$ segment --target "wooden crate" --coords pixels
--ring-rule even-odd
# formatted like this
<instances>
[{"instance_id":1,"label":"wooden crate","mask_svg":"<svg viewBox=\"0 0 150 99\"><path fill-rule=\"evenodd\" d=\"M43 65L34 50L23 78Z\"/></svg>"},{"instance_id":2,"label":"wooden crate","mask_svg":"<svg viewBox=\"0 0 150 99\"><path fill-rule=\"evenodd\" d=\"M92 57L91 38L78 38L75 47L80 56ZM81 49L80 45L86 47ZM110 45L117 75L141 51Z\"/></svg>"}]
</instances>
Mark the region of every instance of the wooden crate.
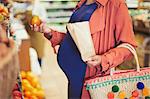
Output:
<instances>
[{"instance_id":1,"label":"wooden crate","mask_svg":"<svg viewBox=\"0 0 150 99\"><path fill-rule=\"evenodd\" d=\"M19 49L19 58L20 70L26 71L30 71L31 69L30 58L29 54L29 50L30 46L31 46L30 39L24 39L23 38L22 43Z\"/></svg>"}]
</instances>

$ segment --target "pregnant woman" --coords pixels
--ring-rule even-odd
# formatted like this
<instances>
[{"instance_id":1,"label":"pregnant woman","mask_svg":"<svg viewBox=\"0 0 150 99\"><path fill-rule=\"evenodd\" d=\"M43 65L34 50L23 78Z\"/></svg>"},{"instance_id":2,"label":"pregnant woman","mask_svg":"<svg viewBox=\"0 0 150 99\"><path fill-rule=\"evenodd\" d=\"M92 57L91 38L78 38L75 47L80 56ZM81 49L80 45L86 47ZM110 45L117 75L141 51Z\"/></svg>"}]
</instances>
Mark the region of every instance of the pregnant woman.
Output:
<instances>
[{"instance_id":1,"label":"pregnant woman","mask_svg":"<svg viewBox=\"0 0 150 99\"><path fill-rule=\"evenodd\" d=\"M85 80L98 74L104 74L102 75L108 74L110 69L113 67L115 67L120 64L124 61L128 59L132 56L131 52L128 49L124 48L117 48L115 47L123 43L128 43L133 46L136 47L136 42L135 42L131 19L128 13L128 9L126 5L124 0L81 0L77 5L73 12L69 21L69 23L81 22L85 21L89 21L90 29L93 42L95 49L96 55L89 58L89 61L85 62L82 61L79 51L70 35L69 31L68 30L66 34L54 30L50 28L49 28L43 23L39 26L34 25L30 27L35 31L38 31L44 33L44 36L51 41L53 47L57 46L55 45L60 45L60 48L59 48L57 57L59 65L67 77L69 82L68 89L68 98L71 99L90 99L90 96L83 85Z\"/></svg>"}]
</instances>

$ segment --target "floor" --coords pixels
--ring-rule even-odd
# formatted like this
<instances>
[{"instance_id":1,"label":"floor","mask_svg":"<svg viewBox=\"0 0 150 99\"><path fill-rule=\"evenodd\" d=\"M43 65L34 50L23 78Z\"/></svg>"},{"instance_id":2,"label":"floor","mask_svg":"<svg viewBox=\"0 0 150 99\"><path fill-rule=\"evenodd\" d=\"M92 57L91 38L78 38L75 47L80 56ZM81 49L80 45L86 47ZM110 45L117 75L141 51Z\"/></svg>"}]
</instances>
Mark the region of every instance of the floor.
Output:
<instances>
[{"instance_id":1,"label":"floor","mask_svg":"<svg viewBox=\"0 0 150 99\"><path fill-rule=\"evenodd\" d=\"M44 88L46 96L46 99L67 99L67 84L68 82L66 77L59 67L57 63L56 57L56 53L55 55L54 52L49 41L46 40L45 49L45 57L43 59L42 68L41 83L43 88Z\"/></svg>"}]
</instances>

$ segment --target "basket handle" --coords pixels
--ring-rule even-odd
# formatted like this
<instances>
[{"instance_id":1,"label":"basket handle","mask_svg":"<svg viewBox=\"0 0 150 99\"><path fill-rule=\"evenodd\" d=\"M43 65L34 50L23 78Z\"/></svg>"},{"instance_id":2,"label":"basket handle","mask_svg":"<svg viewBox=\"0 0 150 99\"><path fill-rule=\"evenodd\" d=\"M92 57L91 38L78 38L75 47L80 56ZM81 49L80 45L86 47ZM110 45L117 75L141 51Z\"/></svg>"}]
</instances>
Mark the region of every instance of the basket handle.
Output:
<instances>
[{"instance_id":1,"label":"basket handle","mask_svg":"<svg viewBox=\"0 0 150 99\"><path fill-rule=\"evenodd\" d=\"M137 54L136 51L133 46L127 43L124 43L118 46L117 47L117 48L121 47L126 48L132 53L135 59L136 63L136 69L138 73L140 71L140 67ZM115 68L112 68L110 71L110 75L113 75L115 72Z\"/></svg>"}]
</instances>

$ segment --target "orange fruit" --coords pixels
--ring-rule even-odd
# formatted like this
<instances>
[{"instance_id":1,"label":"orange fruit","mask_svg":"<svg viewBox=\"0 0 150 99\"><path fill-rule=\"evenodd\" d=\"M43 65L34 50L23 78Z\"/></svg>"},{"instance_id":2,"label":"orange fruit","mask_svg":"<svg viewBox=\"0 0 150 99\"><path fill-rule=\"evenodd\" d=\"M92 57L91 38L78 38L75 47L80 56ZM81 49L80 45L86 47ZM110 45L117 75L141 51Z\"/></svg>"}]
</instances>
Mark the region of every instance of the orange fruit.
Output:
<instances>
[{"instance_id":1,"label":"orange fruit","mask_svg":"<svg viewBox=\"0 0 150 99\"><path fill-rule=\"evenodd\" d=\"M33 88L28 80L24 79L22 81L22 85L25 91L31 91Z\"/></svg>"},{"instance_id":2,"label":"orange fruit","mask_svg":"<svg viewBox=\"0 0 150 99\"><path fill-rule=\"evenodd\" d=\"M25 91L24 95L27 97L29 97L33 94L29 91Z\"/></svg>"},{"instance_id":3,"label":"orange fruit","mask_svg":"<svg viewBox=\"0 0 150 99\"><path fill-rule=\"evenodd\" d=\"M24 86L25 88L25 86L30 84L30 83L27 79L23 79L22 82L22 86Z\"/></svg>"},{"instance_id":4,"label":"orange fruit","mask_svg":"<svg viewBox=\"0 0 150 99\"><path fill-rule=\"evenodd\" d=\"M27 72L26 75L27 80L29 80L31 82L35 76L30 72Z\"/></svg>"},{"instance_id":5,"label":"orange fruit","mask_svg":"<svg viewBox=\"0 0 150 99\"><path fill-rule=\"evenodd\" d=\"M25 91L32 91L33 89L33 88L30 84L26 84L28 85L25 85Z\"/></svg>"},{"instance_id":6,"label":"orange fruit","mask_svg":"<svg viewBox=\"0 0 150 99\"><path fill-rule=\"evenodd\" d=\"M4 21L4 17L1 13L0 16L0 22Z\"/></svg>"},{"instance_id":7,"label":"orange fruit","mask_svg":"<svg viewBox=\"0 0 150 99\"><path fill-rule=\"evenodd\" d=\"M36 95L37 93L37 89L34 88L32 91L32 95Z\"/></svg>"},{"instance_id":8,"label":"orange fruit","mask_svg":"<svg viewBox=\"0 0 150 99\"><path fill-rule=\"evenodd\" d=\"M27 82L31 82L33 78L29 76L26 76L26 79L29 81Z\"/></svg>"},{"instance_id":9,"label":"orange fruit","mask_svg":"<svg viewBox=\"0 0 150 99\"><path fill-rule=\"evenodd\" d=\"M25 89L23 85L22 88L23 92Z\"/></svg>"},{"instance_id":10,"label":"orange fruit","mask_svg":"<svg viewBox=\"0 0 150 99\"><path fill-rule=\"evenodd\" d=\"M41 87L39 83L38 83L36 87L37 89L41 89Z\"/></svg>"},{"instance_id":11,"label":"orange fruit","mask_svg":"<svg viewBox=\"0 0 150 99\"><path fill-rule=\"evenodd\" d=\"M22 79L25 79L26 77L26 72L25 71L21 71L20 74Z\"/></svg>"},{"instance_id":12,"label":"orange fruit","mask_svg":"<svg viewBox=\"0 0 150 99\"><path fill-rule=\"evenodd\" d=\"M37 97L32 95L30 98L31 99L39 99Z\"/></svg>"},{"instance_id":13,"label":"orange fruit","mask_svg":"<svg viewBox=\"0 0 150 99\"><path fill-rule=\"evenodd\" d=\"M38 27L41 23L41 21L39 17L35 15L34 15L31 20L31 25L35 25L35 23Z\"/></svg>"},{"instance_id":14,"label":"orange fruit","mask_svg":"<svg viewBox=\"0 0 150 99\"><path fill-rule=\"evenodd\" d=\"M6 17L8 17L8 13L4 12L2 12L0 13Z\"/></svg>"},{"instance_id":15,"label":"orange fruit","mask_svg":"<svg viewBox=\"0 0 150 99\"><path fill-rule=\"evenodd\" d=\"M39 91L43 91L43 92L45 91L41 88L36 89Z\"/></svg>"},{"instance_id":16,"label":"orange fruit","mask_svg":"<svg viewBox=\"0 0 150 99\"><path fill-rule=\"evenodd\" d=\"M37 90L36 96L39 98L44 98L45 96L44 91L40 90L38 92Z\"/></svg>"},{"instance_id":17,"label":"orange fruit","mask_svg":"<svg viewBox=\"0 0 150 99\"><path fill-rule=\"evenodd\" d=\"M24 97L24 99L30 99L28 97Z\"/></svg>"},{"instance_id":18,"label":"orange fruit","mask_svg":"<svg viewBox=\"0 0 150 99\"><path fill-rule=\"evenodd\" d=\"M8 8L4 7L3 12L5 12L6 14L10 13L8 11Z\"/></svg>"},{"instance_id":19,"label":"orange fruit","mask_svg":"<svg viewBox=\"0 0 150 99\"><path fill-rule=\"evenodd\" d=\"M33 80L31 80L31 84L34 88L35 87L38 85L38 79L37 78L33 78Z\"/></svg>"}]
</instances>

